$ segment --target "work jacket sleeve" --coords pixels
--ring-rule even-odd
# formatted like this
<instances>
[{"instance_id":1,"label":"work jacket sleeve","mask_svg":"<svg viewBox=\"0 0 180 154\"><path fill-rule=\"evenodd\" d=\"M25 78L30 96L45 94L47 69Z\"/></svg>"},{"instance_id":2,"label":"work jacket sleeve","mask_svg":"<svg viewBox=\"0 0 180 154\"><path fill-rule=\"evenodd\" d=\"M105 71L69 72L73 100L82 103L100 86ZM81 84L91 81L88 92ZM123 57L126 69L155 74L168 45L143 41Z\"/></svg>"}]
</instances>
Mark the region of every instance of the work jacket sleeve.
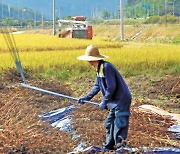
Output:
<instances>
[{"instance_id":1,"label":"work jacket sleeve","mask_svg":"<svg viewBox=\"0 0 180 154\"><path fill-rule=\"evenodd\" d=\"M107 63L104 67L104 72L106 85L105 94L103 100L106 104L107 103L114 98L112 98L112 97L115 91L116 87L116 80L114 68L110 65L108 64Z\"/></svg>"},{"instance_id":2,"label":"work jacket sleeve","mask_svg":"<svg viewBox=\"0 0 180 154\"><path fill-rule=\"evenodd\" d=\"M93 98L100 90L99 85L97 77L94 85L94 86L90 92L84 97L85 100L89 100Z\"/></svg>"}]
</instances>

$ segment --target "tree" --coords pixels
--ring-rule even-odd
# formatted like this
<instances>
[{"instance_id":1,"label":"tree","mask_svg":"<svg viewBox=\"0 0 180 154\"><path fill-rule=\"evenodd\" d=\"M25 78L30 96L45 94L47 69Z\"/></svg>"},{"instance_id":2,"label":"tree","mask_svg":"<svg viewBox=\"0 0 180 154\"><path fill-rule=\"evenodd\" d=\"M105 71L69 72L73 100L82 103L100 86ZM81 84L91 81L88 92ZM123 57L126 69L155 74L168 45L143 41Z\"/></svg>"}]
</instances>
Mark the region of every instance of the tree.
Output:
<instances>
[{"instance_id":1,"label":"tree","mask_svg":"<svg viewBox=\"0 0 180 154\"><path fill-rule=\"evenodd\" d=\"M104 19L108 19L110 16L110 12L108 10L104 10L102 13L102 18Z\"/></svg>"}]
</instances>

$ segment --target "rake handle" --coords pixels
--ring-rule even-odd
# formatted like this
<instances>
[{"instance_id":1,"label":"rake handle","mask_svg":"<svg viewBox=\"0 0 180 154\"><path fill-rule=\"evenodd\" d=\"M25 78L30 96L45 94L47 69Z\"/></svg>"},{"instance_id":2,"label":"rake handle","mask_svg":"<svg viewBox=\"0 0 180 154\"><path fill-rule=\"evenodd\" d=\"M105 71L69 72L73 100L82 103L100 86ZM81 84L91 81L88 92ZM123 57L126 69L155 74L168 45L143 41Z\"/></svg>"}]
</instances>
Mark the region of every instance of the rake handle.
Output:
<instances>
[{"instance_id":1,"label":"rake handle","mask_svg":"<svg viewBox=\"0 0 180 154\"><path fill-rule=\"evenodd\" d=\"M69 99L76 101L80 100L77 98L76 98L66 95L54 92L47 90L42 89L37 87L31 86L27 84L23 83L21 83L22 87L28 88L34 90L49 94L61 97ZM99 106L99 103L97 103L89 101L83 101L86 103L94 105Z\"/></svg>"}]
</instances>

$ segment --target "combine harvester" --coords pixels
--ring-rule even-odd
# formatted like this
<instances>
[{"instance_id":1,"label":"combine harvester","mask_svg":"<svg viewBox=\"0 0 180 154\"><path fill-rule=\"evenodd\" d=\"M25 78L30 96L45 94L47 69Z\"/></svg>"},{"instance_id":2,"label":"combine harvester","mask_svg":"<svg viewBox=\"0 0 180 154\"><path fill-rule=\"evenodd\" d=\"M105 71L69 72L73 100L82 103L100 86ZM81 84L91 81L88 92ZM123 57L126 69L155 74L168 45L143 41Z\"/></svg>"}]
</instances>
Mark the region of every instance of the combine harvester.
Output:
<instances>
[{"instance_id":1,"label":"combine harvester","mask_svg":"<svg viewBox=\"0 0 180 154\"><path fill-rule=\"evenodd\" d=\"M88 39L92 39L93 35L93 33L92 26L87 23L89 22L87 22L85 17L83 16L74 16L76 17L72 17L71 20L58 20L59 26L59 31L60 31L58 35L59 37L64 38L73 38Z\"/></svg>"}]
</instances>

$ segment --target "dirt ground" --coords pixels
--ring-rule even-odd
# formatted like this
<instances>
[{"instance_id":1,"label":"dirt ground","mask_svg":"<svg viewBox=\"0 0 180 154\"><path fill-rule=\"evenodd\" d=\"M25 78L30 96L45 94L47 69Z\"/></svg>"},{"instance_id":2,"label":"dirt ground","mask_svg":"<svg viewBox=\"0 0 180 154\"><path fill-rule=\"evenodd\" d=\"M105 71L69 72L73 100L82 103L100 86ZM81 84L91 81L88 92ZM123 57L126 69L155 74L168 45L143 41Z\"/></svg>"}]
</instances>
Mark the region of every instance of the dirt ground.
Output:
<instances>
[{"instance_id":1,"label":"dirt ground","mask_svg":"<svg viewBox=\"0 0 180 154\"><path fill-rule=\"evenodd\" d=\"M73 149L77 146L80 141L85 141L89 146L92 145L101 146L105 138L104 120L108 112L109 111L101 111L95 106L85 104L77 108L72 114L74 118L73 123L74 128L81 136L80 138L72 139L72 134L61 131L48 125L48 122L43 122L38 115L60 108L77 103L72 101L41 93L21 87L20 83L21 79L18 73L14 70L10 70L4 74L0 80L0 153L67 153L74 150ZM166 130L176 122L167 117L151 113L145 113L139 110L137 106L144 104L149 104L158 106L170 112L178 113L180 105L179 99L180 95L180 80L178 76L171 75L167 75L160 78L152 78L148 76L140 76L132 77L127 79L128 84L133 94L133 101L131 109L130 125L128 139L128 147L138 147L140 148L144 146L149 147L180 147L180 141L174 137L176 136ZM72 96L82 95L79 90L83 88L84 79L77 79L73 81L73 85L78 85L79 89L75 90L70 84L66 84L55 80L35 79L31 79L30 76L26 75L29 84L37 87ZM89 87L93 86L93 82L88 82L83 93L87 92Z\"/></svg>"}]
</instances>

